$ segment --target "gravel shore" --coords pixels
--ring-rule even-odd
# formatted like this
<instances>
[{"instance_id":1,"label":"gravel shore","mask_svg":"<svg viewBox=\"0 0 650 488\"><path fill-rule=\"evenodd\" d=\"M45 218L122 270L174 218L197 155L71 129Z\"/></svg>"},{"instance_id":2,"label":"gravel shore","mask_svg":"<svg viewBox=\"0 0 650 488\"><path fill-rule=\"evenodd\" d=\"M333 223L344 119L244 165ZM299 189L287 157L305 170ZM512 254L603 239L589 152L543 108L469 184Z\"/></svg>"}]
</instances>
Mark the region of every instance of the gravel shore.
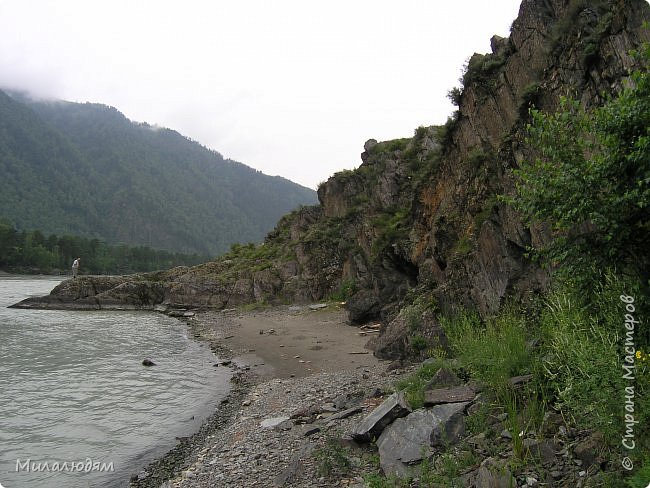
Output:
<instances>
[{"instance_id":1,"label":"gravel shore","mask_svg":"<svg viewBox=\"0 0 650 488\"><path fill-rule=\"evenodd\" d=\"M255 312L226 311L200 313L188 321L196 339L207 340L221 361L234 369L231 392L197 434L181 441L176 448L131 479L132 487L265 487L364 486L359 474L364 467L362 458L351 459L353 466L342 479L334 479L328 469L327 449L345 438L364 414L381 402L386 387L408 371L388 372L388 363L380 361L363 348L371 333L346 325L344 311L331 305L323 308L284 307Z\"/></svg>"}]
</instances>

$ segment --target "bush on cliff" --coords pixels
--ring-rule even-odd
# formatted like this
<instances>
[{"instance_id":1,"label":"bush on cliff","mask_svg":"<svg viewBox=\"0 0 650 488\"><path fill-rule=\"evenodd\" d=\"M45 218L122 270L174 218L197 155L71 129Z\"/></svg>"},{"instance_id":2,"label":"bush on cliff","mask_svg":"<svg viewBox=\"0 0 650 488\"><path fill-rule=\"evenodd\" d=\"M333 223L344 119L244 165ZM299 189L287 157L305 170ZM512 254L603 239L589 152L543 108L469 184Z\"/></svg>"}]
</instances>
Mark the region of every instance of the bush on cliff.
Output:
<instances>
[{"instance_id":1,"label":"bush on cliff","mask_svg":"<svg viewBox=\"0 0 650 488\"><path fill-rule=\"evenodd\" d=\"M563 99L558 113L546 114L536 110L531 111L533 121L529 128L529 145L539 154L534 161L525 161L515 172L517 196L507 200L531 222L548 222L558 234L550 244L536 250L549 262L556 264L569 275L579 272L582 276L589 275L592 268L615 267L640 273L646 283L650 277L647 244L650 239L650 75L647 68L650 63L650 47L645 46L645 68L632 72L628 85L619 94L601 107L586 111L578 101Z\"/></svg>"}]
</instances>

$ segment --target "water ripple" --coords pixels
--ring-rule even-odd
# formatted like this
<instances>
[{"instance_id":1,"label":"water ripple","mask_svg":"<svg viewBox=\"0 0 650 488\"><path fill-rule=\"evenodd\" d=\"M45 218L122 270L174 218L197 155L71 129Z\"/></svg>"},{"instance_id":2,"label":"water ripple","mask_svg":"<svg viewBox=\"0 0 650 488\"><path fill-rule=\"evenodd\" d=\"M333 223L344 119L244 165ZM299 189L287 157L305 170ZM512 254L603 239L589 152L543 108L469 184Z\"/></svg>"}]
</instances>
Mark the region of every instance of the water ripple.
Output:
<instances>
[{"instance_id":1,"label":"water ripple","mask_svg":"<svg viewBox=\"0 0 650 488\"><path fill-rule=\"evenodd\" d=\"M19 279L2 277L0 283L0 393L0 481L9 486L50 487L116 486L124 483L140 464L149 461L142 454L160 455L173 446L175 437L190 434L227 392L228 374L223 368L213 368L214 358L208 348L191 340L184 325L173 319L156 314L132 312L82 312L17 310L3 308L29 295L46 293L58 282L51 279ZM115 473L37 473L16 472L16 460L43 462L85 461L87 459L114 464ZM148 369L141 364L144 358L151 358L157 365Z\"/></svg>"}]
</instances>

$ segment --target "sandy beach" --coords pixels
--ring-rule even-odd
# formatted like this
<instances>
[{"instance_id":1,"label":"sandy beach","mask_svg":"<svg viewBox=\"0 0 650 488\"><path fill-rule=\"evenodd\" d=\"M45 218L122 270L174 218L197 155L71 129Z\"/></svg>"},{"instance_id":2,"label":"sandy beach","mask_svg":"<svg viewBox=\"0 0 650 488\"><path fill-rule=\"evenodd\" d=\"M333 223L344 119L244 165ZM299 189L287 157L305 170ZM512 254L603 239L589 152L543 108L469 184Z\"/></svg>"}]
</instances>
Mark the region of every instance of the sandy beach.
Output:
<instances>
[{"instance_id":1,"label":"sandy beach","mask_svg":"<svg viewBox=\"0 0 650 488\"><path fill-rule=\"evenodd\" d=\"M330 305L323 308L312 309L308 306L283 307L251 312L232 311L203 313L196 318L194 329L200 331L202 337L207 337L230 350L236 364L249 364L252 372L262 379L300 377L316 373L376 367L380 362L365 346L372 334L371 329L363 330L346 324L346 313L340 306Z\"/></svg>"},{"instance_id":2,"label":"sandy beach","mask_svg":"<svg viewBox=\"0 0 650 488\"><path fill-rule=\"evenodd\" d=\"M397 373L386 373L388 362L378 360L364 345L377 332L348 325L346 311L338 304L317 304L310 306L283 306L251 311L235 309L198 313L187 321L195 338L209 342L218 359L215 366L233 368L232 391L195 435L179 440L179 444L163 458L156 461L132 478L131 487L278 486L329 486L318 473L310 453L333 437L340 437L368 411L375 407L376 403L363 404L356 415L326 426L318 420L307 425L292 423L279 430L260 427L265 420L291 417L297 411L313 410L323 421L332 413L326 411L329 405L347 399L356 405L380 391Z\"/></svg>"}]
</instances>

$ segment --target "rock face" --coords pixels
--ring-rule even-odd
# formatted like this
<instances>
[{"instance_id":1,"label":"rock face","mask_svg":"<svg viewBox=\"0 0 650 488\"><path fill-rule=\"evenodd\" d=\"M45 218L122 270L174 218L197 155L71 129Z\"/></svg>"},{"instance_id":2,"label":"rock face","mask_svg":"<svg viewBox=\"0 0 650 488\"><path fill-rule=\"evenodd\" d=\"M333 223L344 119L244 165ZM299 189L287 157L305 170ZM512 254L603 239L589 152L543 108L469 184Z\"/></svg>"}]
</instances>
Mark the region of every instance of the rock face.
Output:
<instances>
[{"instance_id":1,"label":"rock face","mask_svg":"<svg viewBox=\"0 0 650 488\"><path fill-rule=\"evenodd\" d=\"M351 323L379 320L383 325L381 334L371 342L378 357L397 358L410 354L416 347L446 347L435 313L420 313L419 344L413 344L413 321L403 311L414 288L434 298L437 310L447 312L461 305L487 316L499 310L506 296L518 297L547 286L548 276L525 256L526 247L549 240L549 230L525 225L514 211L496 198L513 191L512 169L532 155L524 140L529 107L553 112L558 106L560 97L569 94L588 107L600 104L604 97L620 88L636 60L628 53L650 39L649 31L641 26L650 16L650 6L644 0L603 0L590 4L566 0L523 0L509 38L492 38L492 53L470 57L462 88L453 96L459 107L444 127L419 127L412 138L381 142L368 140L361 155L362 164L356 170L337 173L317 189L320 205L302 208L282 218L261 247L240 246L216 261L192 268L181 268L162 273L116 278L84 278L77 283L65 282L48 297L23 303L28 306L95 308L100 307L151 307L157 304L189 308L222 308L253 302L310 302L333 296L347 300Z\"/></svg>"}]
</instances>

